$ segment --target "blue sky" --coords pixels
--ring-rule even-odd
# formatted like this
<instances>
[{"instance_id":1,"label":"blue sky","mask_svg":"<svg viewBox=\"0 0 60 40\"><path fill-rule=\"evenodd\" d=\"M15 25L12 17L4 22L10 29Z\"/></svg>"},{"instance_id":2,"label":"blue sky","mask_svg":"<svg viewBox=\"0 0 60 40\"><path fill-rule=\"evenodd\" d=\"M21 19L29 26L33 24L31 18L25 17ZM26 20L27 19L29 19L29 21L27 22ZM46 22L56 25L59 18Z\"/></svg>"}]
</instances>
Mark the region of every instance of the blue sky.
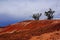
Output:
<instances>
[{"instance_id":1,"label":"blue sky","mask_svg":"<svg viewBox=\"0 0 60 40\"><path fill-rule=\"evenodd\" d=\"M14 23L25 20L33 19L32 16L32 14L36 13L40 13L44 14L44 12L48 10L50 8L51 8L56 11L54 15L55 15L54 18L60 18L60 0L0 0L0 26L8 25ZM42 19L46 19L46 16L42 15L41 18Z\"/></svg>"}]
</instances>

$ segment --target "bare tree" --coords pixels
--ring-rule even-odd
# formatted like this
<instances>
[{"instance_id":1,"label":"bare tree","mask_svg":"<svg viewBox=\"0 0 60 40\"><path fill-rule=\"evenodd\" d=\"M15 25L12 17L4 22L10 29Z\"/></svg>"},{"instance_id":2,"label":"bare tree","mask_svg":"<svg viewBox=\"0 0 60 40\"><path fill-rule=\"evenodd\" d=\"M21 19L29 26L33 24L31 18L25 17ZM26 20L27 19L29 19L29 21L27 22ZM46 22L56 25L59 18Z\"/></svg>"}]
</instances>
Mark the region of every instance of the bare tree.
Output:
<instances>
[{"instance_id":1,"label":"bare tree","mask_svg":"<svg viewBox=\"0 0 60 40\"><path fill-rule=\"evenodd\" d=\"M33 16L32 16L35 20L39 20L39 19L42 14L42 13L39 14L38 12L37 14L33 14Z\"/></svg>"},{"instance_id":2,"label":"bare tree","mask_svg":"<svg viewBox=\"0 0 60 40\"><path fill-rule=\"evenodd\" d=\"M51 7L49 10L49 11L46 12L45 10L45 16L47 16L47 19L51 20L51 18L52 20L54 15L52 14L56 11L52 11Z\"/></svg>"}]
</instances>

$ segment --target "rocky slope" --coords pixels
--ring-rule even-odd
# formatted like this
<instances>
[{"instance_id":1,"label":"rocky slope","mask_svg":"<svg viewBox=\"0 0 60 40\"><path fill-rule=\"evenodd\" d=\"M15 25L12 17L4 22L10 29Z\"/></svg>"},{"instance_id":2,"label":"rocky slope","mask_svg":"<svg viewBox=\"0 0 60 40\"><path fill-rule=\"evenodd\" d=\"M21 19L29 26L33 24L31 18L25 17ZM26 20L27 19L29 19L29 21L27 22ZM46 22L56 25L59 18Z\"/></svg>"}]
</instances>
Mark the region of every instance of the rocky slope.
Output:
<instances>
[{"instance_id":1,"label":"rocky slope","mask_svg":"<svg viewBox=\"0 0 60 40\"><path fill-rule=\"evenodd\" d=\"M59 40L60 38L59 39L60 35L60 20L25 20L27 21L20 22L13 24L10 25L5 27L6 28L2 28L0 31L0 39L2 40ZM56 37L55 33L56 34L58 35ZM50 35L52 38L50 39ZM57 31L59 33L56 33ZM46 37L46 38L45 39L45 37ZM53 39L53 38L54 38L55 39Z\"/></svg>"},{"instance_id":2,"label":"rocky slope","mask_svg":"<svg viewBox=\"0 0 60 40\"><path fill-rule=\"evenodd\" d=\"M45 33L39 36L32 36L32 38L28 40L60 40L60 30L58 31L51 32L49 33Z\"/></svg>"}]
</instances>

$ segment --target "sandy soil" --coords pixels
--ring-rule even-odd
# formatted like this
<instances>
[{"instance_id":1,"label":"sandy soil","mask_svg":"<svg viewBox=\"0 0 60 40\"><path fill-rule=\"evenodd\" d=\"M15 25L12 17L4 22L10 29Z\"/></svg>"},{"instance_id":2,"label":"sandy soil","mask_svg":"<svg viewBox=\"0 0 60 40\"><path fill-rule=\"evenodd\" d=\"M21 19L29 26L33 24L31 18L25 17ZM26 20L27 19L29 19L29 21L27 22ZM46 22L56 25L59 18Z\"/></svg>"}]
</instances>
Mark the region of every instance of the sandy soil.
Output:
<instances>
[{"instance_id":1,"label":"sandy soil","mask_svg":"<svg viewBox=\"0 0 60 40\"><path fill-rule=\"evenodd\" d=\"M20 22L13 24L10 25L5 27L6 28L1 28L0 35L0 40L60 40L60 20L28 20L26 21Z\"/></svg>"}]
</instances>

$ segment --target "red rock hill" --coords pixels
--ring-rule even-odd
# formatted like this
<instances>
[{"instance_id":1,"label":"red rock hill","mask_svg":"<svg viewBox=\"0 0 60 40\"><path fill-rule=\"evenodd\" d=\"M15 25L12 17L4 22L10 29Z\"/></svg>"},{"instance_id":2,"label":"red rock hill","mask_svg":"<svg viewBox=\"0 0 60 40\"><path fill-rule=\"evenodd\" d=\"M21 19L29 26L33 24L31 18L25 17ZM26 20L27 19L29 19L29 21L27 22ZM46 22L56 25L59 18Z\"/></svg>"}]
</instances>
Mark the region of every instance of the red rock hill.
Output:
<instances>
[{"instance_id":1,"label":"red rock hill","mask_svg":"<svg viewBox=\"0 0 60 40\"><path fill-rule=\"evenodd\" d=\"M6 28L2 28L0 31L0 39L3 40L18 40L16 39L21 40L27 40L31 38L33 36L38 36L42 34L52 32L58 30L60 30L60 20L29 20L21 22L20 22L13 24L10 25L5 27ZM9 37L9 38L8 39L8 37Z\"/></svg>"}]
</instances>

